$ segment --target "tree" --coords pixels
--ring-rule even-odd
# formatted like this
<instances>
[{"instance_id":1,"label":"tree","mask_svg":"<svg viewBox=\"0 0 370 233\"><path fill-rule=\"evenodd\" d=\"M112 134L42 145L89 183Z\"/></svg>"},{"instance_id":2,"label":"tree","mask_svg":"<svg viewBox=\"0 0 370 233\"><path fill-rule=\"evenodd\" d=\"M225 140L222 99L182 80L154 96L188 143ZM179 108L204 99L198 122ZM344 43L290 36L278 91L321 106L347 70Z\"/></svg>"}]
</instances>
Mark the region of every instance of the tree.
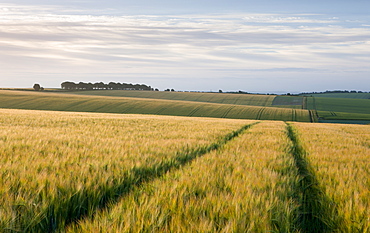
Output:
<instances>
[{"instance_id":1,"label":"tree","mask_svg":"<svg viewBox=\"0 0 370 233\"><path fill-rule=\"evenodd\" d=\"M76 84L73 82L66 81L65 83L64 81L61 85L62 89L66 89L69 90L73 89L77 89L77 84Z\"/></svg>"},{"instance_id":2,"label":"tree","mask_svg":"<svg viewBox=\"0 0 370 233\"><path fill-rule=\"evenodd\" d=\"M219 93L223 93L223 92L220 88Z\"/></svg>"},{"instance_id":3,"label":"tree","mask_svg":"<svg viewBox=\"0 0 370 233\"><path fill-rule=\"evenodd\" d=\"M41 88L40 84L37 84L37 83L33 85L33 87L35 91L39 91Z\"/></svg>"}]
</instances>

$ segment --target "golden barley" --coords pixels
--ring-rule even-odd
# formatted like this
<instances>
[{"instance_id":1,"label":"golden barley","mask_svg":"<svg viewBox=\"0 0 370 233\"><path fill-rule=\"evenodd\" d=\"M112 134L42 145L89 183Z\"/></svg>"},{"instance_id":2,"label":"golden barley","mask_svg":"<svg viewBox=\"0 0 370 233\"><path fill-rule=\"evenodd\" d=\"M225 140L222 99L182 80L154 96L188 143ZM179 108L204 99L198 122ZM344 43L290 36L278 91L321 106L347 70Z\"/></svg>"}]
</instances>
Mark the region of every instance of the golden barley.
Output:
<instances>
[{"instance_id":1,"label":"golden barley","mask_svg":"<svg viewBox=\"0 0 370 233\"><path fill-rule=\"evenodd\" d=\"M361 125L312 124L298 123L293 123L299 132L301 141L303 146L308 153L308 159L317 173L317 177L323 185L327 195L333 199L338 206L339 215L345 219L341 227L341 232L366 232L370 231L370 165L369 161L370 157L370 127Z\"/></svg>"}]
</instances>

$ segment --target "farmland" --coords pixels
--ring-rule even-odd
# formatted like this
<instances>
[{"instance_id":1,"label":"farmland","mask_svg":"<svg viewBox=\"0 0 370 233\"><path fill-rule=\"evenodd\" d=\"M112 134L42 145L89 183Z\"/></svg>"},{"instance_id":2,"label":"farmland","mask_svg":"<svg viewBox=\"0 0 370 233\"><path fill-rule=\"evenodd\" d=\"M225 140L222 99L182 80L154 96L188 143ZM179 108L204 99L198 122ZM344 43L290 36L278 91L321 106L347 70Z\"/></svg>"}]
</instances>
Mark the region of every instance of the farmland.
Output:
<instances>
[{"instance_id":1,"label":"farmland","mask_svg":"<svg viewBox=\"0 0 370 233\"><path fill-rule=\"evenodd\" d=\"M258 106L271 107L274 99L276 95L254 95L222 93L207 93L185 92L168 92L146 91L131 91L109 90L97 90L93 91L74 91L70 93L81 95L111 96L116 97L131 97L135 98L156 99L172 100L189 101L196 102L217 103L222 104L243 105Z\"/></svg>"},{"instance_id":2,"label":"farmland","mask_svg":"<svg viewBox=\"0 0 370 233\"><path fill-rule=\"evenodd\" d=\"M278 171L289 170L293 162L293 158L284 155L289 143L285 135L285 123L266 122L254 126L239 138L228 144L221 151L214 151L198 159L185 168L173 173L169 173L153 182L136 189L108 211L102 212L95 216L93 221L85 221L76 228L69 229L70 232L99 232L103 231L112 232L267 232L279 229L282 232L289 232L290 227L289 223L293 218L292 213L295 207L289 196L291 191L284 185L279 185L280 181L288 183L294 182L296 172L293 167L290 174L284 175ZM276 224L271 224L272 218L276 218Z\"/></svg>"},{"instance_id":3,"label":"farmland","mask_svg":"<svg viewBox=\"0 0 370 233\"><path fill-rule=\"evenodd\" d=\"M315 124L294 124L297 130L300 134L302 145L308 154L308 158L320 181L327 196L331 197L334 202L337 206L337 214L343 218L340 227L340 232L369 232L370 230L370 169L369 159L370 155L370 126L339 125Z\"/></svg>"},{"instance_id":4,"label":"farmland","mask_svg":"<svg viewBox=\"0 0 370 233\"><path fill-rule=\"evenodd\" d=\"M317 97L335 98L342 98L359 99L370 99L370 93L323 93L321 94L310 94L310 96Z\"/></svg>"},{"instance_id":5,"label":"farmland","mask_svg":"<svg viewBox=\"0 0 370 233\"><path fill-rule=\"evenodd\" d=\"M306 122L310 121L309 112L303 109L280 108L245 105L210 103L195 101L187 101L123 97L99 96L68 94L42 92L8 91L0 91L0 108L40 110L67 111L89 112L112 113L137 114L171 115L178 116L206 117L240 119L275 120L299 121ZM266 102L265 97L251 95L250 102ZM213 94L212 98L217 97L221 95Z\"/></svg>"},{"instance_id":6,"label":"farmland","mask_svg":"<svg viewBox=\"0 0 370 233\"><path fill-rule=\"evenodd\" d=\"M368 93L354 93L324 94L320 96L337 96L334 98L306 96L287 96L217 93L170 92L144 91L104 90L80 91L73 91L63 92L59 90L52 90L44 92L0 90L1 108L64 111L97 112L104 113L139 114L169 115L178 116L225 118L238 119L274 120L308 122L323 122L365 124L370 124L370 100L365 98ZM352 96L357 98L348 98Z\"/></svg>"},{"instance_id":7,"label":"farmland","mask_svg":"<svg viewBox=\"0 0 370 233\"><path fill-rule=\"evenodd\" d=\"M11 232L19 231L30 232L46 232L61 228L81 215L100 207L121 193L127 192L132 185L153 176L158 175L209 149L209 146L218 147L217 142L226 135L241 128L249 122L236 120L218 120L187 118L131 116L117 115L47 112L8 110L1 110L1 159L0 169L2 178L0 185L1 200L0 219L0 229L7 229Z\"/></svg>"},{"instance_id":8,"label":"farmland","mask_svg":"<svg viewBox=\"0 0 370 233\"><path fill-rule=\"evenodd\" d=\"M344 122L351 123L351 121L368 121L370 124L370 100L368 99L337 98L317 97L307 97L307 109L311 109L316 110L323 123L327 120L341 120Z\"/></svg>"},{"instance_id":9,"label":"farmland","mask_svg":"<svg viewBox=\"0 0 370 233\"><path fill-rule=\"evenodd\" d=\"M370 129L368 125L344 125L273 121L264 121L143 115L21 110L1 109L0 114L1 177L0 192L2 196L0 212L0 231L7 232L198 232L322 232L369 232L370 212L369 183Z\"/></svg>"}]
</instances>

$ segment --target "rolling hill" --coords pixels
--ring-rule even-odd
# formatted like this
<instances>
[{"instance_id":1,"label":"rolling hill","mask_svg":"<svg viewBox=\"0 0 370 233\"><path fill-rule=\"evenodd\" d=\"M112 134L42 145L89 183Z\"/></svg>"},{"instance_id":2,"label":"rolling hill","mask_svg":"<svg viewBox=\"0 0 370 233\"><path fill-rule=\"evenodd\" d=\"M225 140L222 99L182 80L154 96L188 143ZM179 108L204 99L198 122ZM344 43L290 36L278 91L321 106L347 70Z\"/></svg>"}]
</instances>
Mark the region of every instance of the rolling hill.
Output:
<instances>
[{"instance_id":1,"label":"rolling hill","mask_svg":"<svg viewBox=\"0 0 370 233\"><path fill-rule=\"evenodd\" d=\"M143 98L121 97L69 94L63 93L12 91L6 91L2 90L0 94L1 101L0 108L19 109L45 110L62 111L87 112L115 113L136 114L170 115L177 116L207 117L220 118L243 119L273 120L294 121L309 122L310 118L309 111L301 109L295 109L271 107L264 107L272 101L273 96L261 96L251 95L248 101L248 95L242 96L236 96L245 103L250 102L259 103L265 106L259 106L213 103L207 102L176 100ZM215 94L211 96L215 101L219 101L225 96L222 94ZM189 93L184 93L184 99L186 94L189 94L188 99L195 97ZM221 101L227 102L227 98ZM198 99L202 98L200 94Z\"/></svg>"}]
</instances>

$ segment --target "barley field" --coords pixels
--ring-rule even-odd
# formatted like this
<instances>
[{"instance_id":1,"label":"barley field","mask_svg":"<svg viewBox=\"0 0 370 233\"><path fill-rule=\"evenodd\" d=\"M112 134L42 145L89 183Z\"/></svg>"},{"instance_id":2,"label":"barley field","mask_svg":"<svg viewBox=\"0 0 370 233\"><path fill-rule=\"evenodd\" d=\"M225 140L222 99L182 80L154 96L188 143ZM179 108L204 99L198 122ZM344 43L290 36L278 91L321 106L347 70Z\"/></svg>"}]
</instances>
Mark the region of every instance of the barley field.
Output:
<instances>
[{"instance_id":1,"label":"barley field","mask_svg":"<svg viewBox=\"0 0 370 233\"><path fill-rule=\"evenodd\" d=\"M369 209L370 198L369 187L370 125L345 125L253 120L243 120L165 116L22 110L0 109L0 232L197 232L369 232Z\"/></svg>"},{"instance_id":2,"label":"barley field","mask_svg":"<svg viewBox=\"0 0 370 233\"><path fill-rule=\"evenodd\" d=\"M299 132L302 144L307 153L307 157L315 170L324 191L334 202L337 206L337 214L343 218L340 227L340 232L370 232L370 131L370 126L323 124L293 124Z\"/></svg>"},{"instance_id":3,"label":"barley field","mask_svg":"<svg viewBox=\"0 0 370 233\"><path fill-rule=\"evenodd\" d=\"M11 232L46 232L61 228L81 215L103 206L109 201L118 195L129 190L131 185L179 164L178 160L185 158L198 149L204 149L225 135L245 125L246 121L233 120L201 119L146 116L114 115L79 113L47 112L15 110L1 110L0 117L0 146L1 150L0 163L0 193L2 197L0 201L0 229L5 229Z\"/></svg>"},{"instance_id":4,"label":"barley field","mask_svg":"<svg viewBox=\"0 0 370 233\"><path fill-rule=\"evenodd\" d=\"M293 191L290 184L296 182L296 170L293 165L293 158L286 155L286 148L291 145L285 134L285 124L281 122L264 122L255 126L220 150L212 152L196 160L189 166L173 173L169 173L149 184L139 187L110 209L97 214L90 220L85 220L78 225L70 228L67 232L277 232L290 232L295 206L294 201L290 197Z\"/></svg>"}]
</instances>

